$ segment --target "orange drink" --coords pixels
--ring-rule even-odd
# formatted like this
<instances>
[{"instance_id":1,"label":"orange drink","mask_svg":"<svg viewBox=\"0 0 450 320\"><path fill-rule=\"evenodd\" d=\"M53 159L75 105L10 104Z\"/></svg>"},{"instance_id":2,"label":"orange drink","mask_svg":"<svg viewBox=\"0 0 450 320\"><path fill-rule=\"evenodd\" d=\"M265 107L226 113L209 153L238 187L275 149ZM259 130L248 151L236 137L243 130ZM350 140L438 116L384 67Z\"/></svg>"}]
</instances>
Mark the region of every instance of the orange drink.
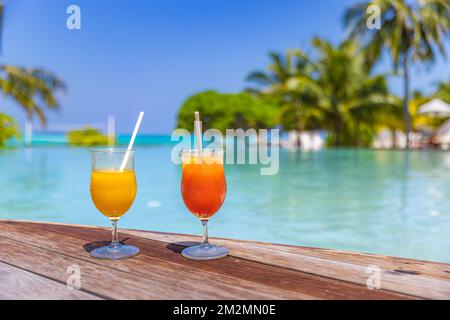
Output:
<instances>
[{"instance_id":1,"label":"orange drink","mask_svg":"<svg viewBox=\"0 0 450 320\"><path fill-rule=\"evenodd\" d=\"M96 208L109 219L112 225L112 240L110 244L93 249L90 253L92 257L100 259L123 259L134 256L139 253L139 248L128 244L121 243L118 236L117 225L119 220L130 208L135 200L137 189L136 179L134 167L134 149L108 148L106 149L95 149L91 150L92 164L90 190L92 200Z\"/></svg>"},{"instance_id":2,"label":"orange drink","mask_svg":"<svg viewBox=\"0 0 450 320\"><path fill-rule=\"evenodd\" d=\"M199 218L203 226L203 238L201 243L184 249L181 254L189 259L202 260L210 260L223 258L228 255L228 249L220 246L212 245L208 242L208 229L207 227L209 219L220 209L224 202L227 190L223 161L223 150L209 149L203 150L187 150L182 152L182 172L181 191L184 202L189 211Z\"/></svg>"},{"instance_id":3,"label":"orange drink","mask_svg":"<svg viewBox=\"0 0 450 320\"><path fill-rule=\"evenodd\" d=\"M118 220L132 205L136 195L136 180L134 171L130 170L121 172L115 171L108 171L93 171L91 175L91 183L90 188L92 200L98 210L111 220Z\"/></svg>"},{"instance_id":4,"label":"orange drink","mask_svg":"<svg viewBox=\"0 0 450 320\"><path fill-rule=\"evenodd\" d=\"M217 163L214 159L205 157L201 163L194 157L183 159L182 170L182 179L181 190L183 199L189 211L202 220L207 220L219 210L225 200L226 192L226 184L223 163Z\"/></svg>"}]
</instances>

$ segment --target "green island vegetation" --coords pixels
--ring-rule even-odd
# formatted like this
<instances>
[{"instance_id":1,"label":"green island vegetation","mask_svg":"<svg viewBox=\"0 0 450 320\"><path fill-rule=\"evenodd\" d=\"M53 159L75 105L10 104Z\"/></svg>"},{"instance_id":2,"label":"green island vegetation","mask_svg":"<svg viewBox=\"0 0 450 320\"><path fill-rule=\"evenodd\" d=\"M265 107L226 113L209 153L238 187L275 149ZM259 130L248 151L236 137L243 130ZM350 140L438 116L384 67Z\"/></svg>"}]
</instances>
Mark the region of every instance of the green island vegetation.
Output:
<instances>
[{"instance_id":1,"label":"green island vegetation","mask_svg":"<svg viewBox=\"0 0 450 320\"><path fill-rule=\"evenodd\" d=\"M211 128L215 128L224 131L228 128L241 128L245 129L250 128L270 128L274 126L278 123L279 111L276 104L269 98L259 99L246 92L235 94L223 94L212 91L205 91L189 98L183 105L179 112L177 127L193 131L193 123L192 119L194 111L199 111L202 115L202 126L204 130Z\"/></svg>"},{"instance_id":2,"label":"green island vegetation","mask_svg":"<svg viewBox=\"0 0 450 320\"><path fill-rule=\"evenodd\" d=\"M450 33L450 3L446 0L412 1L402 0L374 0L357 4L347 9L343 19L348 32L348 38L337 45L319 37L312 39L308 53L300 49L290 49L284 53L270 52L269 57L271 61L267 69L251 72L246 79L253 85L243 93L225 94L209 91L193 95L180 107L177 126L192 130L192 111L200 110L205 128L213 127L219 129L232 128L259 127L255 123L270 128L278 125L285 130L327 130L328 145L339 146L370 147L377 133L384 129L405 132L408 146L409 132L418 130L425 126L436 129L444 120L418 114L419 106L437 97L450 104L450 82L440 82L435 93L426 96L419 92L410 93L410 65L422 62L430 64L440 55L445 57L444 39ZM376 74L373 69L384 54L388 54L392 63L392 76L401 76L404 84L403 97L398 97L389 91L386 74ZM371 4L380 7L380 29L367 29L367 9ZM262 108L259 112L254 111L256 107Z\"/></svg>"},{"instance_id":3,"label":"green island vegetation","mask_svg":"<svg viewBox=\"0 0 450 320\"><path fill-rule=\"evenodd\" d=\"M17 138L17 140L20 136L19 130L16 121L11 117L5 114L1 113L0 114L0 148L5 146L7 141L12 138Z\"/></svg>"},{"instance_id":4,"label":"green island vegetation","mask_svg":"<svg viewBox=\"0 0 450 320\"><path fill-rule=\"evenodd\" d=\"M94 128L87 127L83 129L70 131L67 135L68 139L68 143L73 146L104 146L108 145L108 137L100 132L100 131Z\"/></svg>"}]
</instances>

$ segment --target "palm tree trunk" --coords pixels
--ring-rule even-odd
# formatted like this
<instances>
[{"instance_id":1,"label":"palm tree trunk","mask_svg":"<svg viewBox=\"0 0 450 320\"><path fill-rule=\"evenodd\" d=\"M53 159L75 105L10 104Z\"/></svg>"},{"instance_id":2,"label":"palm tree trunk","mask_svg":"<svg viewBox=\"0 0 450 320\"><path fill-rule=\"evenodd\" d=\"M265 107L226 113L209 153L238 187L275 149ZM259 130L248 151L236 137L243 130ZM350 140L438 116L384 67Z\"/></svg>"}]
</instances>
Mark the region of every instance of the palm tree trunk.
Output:
<instances>
[{"instance_id":1,"label":"palm tree trunk","mask_svg":"<svg viewBox=\"0 0 450 320\"><path fill-rule=\"evenodd\" d=\"M300 150L302 146L301 137L301 131L297 130L296 129L296 134L297 138L296 143L297 141L296 149L299 149Z\"/></svg>"},{"instance_id":2,"label":"palm tree trunk","mask_svg":"<svg viewBox=\"0 0 450 320\"><path fill-rule=\"evenodd\" d=\"M361 146L360 129L360 125L358 120L355 125L355 130L356 128L355 133L356 133L355 136L356 136L355 143L355 147L360 148Z\"/></svg>"},{"instance_id":3,"label":"palm tree trunk","mask_svg":"<svg viewBox=\"0 0 450 320\"><path fill-rule=\"evenodd\" d=\"M406 149L409 149L410 145L410 141L411 123L409 108L409 93L410 89L408 65L407 57L406 53L403 58L403 66L404 88L403 109L405 125L406 137Z\"/></svg>"},{"instance_id":4,"label":"palm tree trunk","mask_svg":"<svg viewBox=\"0 0 450 320\"><path fill-rule=\"evenodd\" d=\"M296 126L295 124L296 130L297 144L296 148L297 148L300 150L302 146L301 139L300 135L302 131L301 118L300 103L298 102L296 102Z\"/></svg>"},{"instance_id":5,"label":"palm tree trunk","mask_svg":"<svg viewBox=\"0 0 450 320\"><path fill-rule=\"evenodd\" d=\"M391 134L392 144L392 149L397 149L397 145L396 130L395 128L391 128L390 130Z\"/></svg>"},{"instance_id":6,"label":"palm tree trunk","mask_svg":"<svg viewBox=\"0 0 450 320\"><path fill-rule=\"evenodd\" d=\"M340 119L336 116L335 115L334 128L334 146L340 146L340 140L341 128L341 124Z\"/></svg>"}]
</instances>

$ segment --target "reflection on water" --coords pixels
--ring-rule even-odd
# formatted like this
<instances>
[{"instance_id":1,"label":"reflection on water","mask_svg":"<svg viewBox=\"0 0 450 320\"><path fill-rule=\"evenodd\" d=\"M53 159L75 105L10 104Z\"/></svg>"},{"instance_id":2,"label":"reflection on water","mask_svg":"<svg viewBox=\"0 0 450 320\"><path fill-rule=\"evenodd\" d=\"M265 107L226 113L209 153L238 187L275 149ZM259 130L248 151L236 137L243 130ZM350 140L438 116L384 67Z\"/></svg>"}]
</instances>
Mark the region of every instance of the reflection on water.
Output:
<instances>
[{"instance_id":1,"label":"reflection on water","mask_svg":"<svg viewBox=\"0 0 450 320\"><path fill-rule=\"evenodd\" d=\"M326 150L310 152L295 152L283 151L280 155L280 170L276 176L261 176L257 165L226 166L228 193L224 206L212 220L210 229L212 235L311 246L352 250L450 262L450 153L439 152L348 150ZM0 150L0 218L41 220L85 224L105 225L109 222L93 206L89 195L90 158L86 149L43 148L35 149ZM138 193L134 206L119 223L124 227L184 233L200 233L200 222L186 210L180 195L180 168L170 162L170 147L139 148L136 155L136 168L138 183Z\"/></svg>"}]
</instances>

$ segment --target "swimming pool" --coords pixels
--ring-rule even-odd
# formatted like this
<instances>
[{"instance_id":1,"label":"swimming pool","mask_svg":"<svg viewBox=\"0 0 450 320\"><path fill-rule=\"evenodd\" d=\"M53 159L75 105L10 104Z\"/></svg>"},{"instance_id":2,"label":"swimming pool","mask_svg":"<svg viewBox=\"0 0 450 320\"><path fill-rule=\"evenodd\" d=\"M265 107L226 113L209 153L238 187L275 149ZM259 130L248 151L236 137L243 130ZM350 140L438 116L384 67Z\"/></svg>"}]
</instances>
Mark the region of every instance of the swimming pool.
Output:
<instances>
[{"instance_id":1,"label":"swimming pool","mask_svg":"<svg viewBox=\"0 0 450 320\"><path fill-rule=\"evenodd\" d=\"M309 246L351 250L446 262L450 261L450 152L350 150L336 149L309 152L280 151L280 172L274 176L260 176L258 166L226 166L228 193L224 206L210 222L210 235ZM107 219L96 210L91 201L89 192L90 156L86 149L58 147L59 148L8 149L0 150L0 218L21 219L97 225L108 225ZM201 230L200 222L186 210L180 195L180 182L181 168L171 163L169 146L139 147L136 154L136 168L138 183L138 195L132 208L118 224L122 227L172 232L200 234Z\"/></svg>"}]
</instances>

